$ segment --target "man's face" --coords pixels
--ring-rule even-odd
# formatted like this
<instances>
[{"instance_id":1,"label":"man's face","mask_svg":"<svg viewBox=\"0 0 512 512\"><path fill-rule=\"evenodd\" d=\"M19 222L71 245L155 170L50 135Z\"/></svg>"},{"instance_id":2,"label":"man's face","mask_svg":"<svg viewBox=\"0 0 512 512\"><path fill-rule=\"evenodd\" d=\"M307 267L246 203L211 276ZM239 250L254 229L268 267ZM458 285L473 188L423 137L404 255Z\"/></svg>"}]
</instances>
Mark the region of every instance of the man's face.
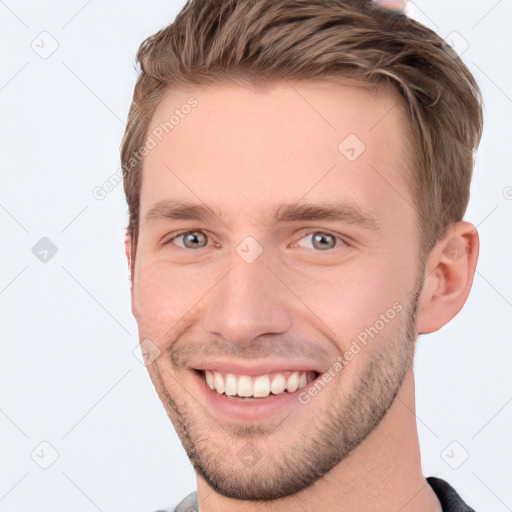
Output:
<instances>
[{"instance_id":1,"label":"man's face","mask_svg":"<svg viewBox=\"0 0 512 512\"><path fill-rule=\"evenodd\" d=\"M140 209L140 225L131 302L141 340L149 339L160 354L148 367L151 378L196 471L219 493L242 499L274 499L300 491L328 472L370 435L391 405L413 358L416 327L417 294L422 273L417 264L417 239L412 198L405 181L408 159L398 93L386 88L380 97L360 88L322 81L276 84L260 93L237 85L217 84L204 89L172 91L157 109L148 134L158 143L144 159ZM221 390L229 372L229 392L267 394L269 385L276 391L267 397L245 398L218 393L206 383L206 370L219 372L213 383ZM170 207L180 203L197 204L211 215L190 219L183 208L173 214L161 207L147 214L163 200ZM162 127L178 109L182 114L167 135L162 138ZM317 208L343 208L339 216L325 215ZM192 108L182 108L192 95L198 103ZM298 375L300 387L312 376L316 379L294 392Z\"/></svg>"}]
</instances>

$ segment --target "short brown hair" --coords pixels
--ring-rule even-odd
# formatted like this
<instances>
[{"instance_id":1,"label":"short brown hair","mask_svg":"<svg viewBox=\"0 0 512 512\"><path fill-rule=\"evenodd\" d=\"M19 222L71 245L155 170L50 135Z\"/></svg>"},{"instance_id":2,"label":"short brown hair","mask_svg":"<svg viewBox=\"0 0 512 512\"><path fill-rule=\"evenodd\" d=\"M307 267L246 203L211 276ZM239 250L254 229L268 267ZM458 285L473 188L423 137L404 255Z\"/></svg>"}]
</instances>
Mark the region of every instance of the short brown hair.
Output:
<instances>
[{"instance_id":1,"label":"short brown hair","mask_svg":"<svg viewBox=\"0 0 512 512\"><path fill-rule=\"evenodd\" d=\"M244 84L269 84L282 80L295 80L344 78L374 87L384 82L393 85L404 99L410 126L411 149L408 181L417 213L417 225L421 255L426 256L452 223L462 220L468 204L475 152L481 139L483 121L481 92L468 68L435 32L406 16L387 13L373 7L371 0L189 0L172 23L144 41L138 51L137 58L140 68L121 149L121 160L124 177L124 187L129 209L128 231L137 245L142 165L142 158L133 158L144 144L151 119L159 103L172 87L202 85L225 79Z\"/></svg>"}]
</instances>

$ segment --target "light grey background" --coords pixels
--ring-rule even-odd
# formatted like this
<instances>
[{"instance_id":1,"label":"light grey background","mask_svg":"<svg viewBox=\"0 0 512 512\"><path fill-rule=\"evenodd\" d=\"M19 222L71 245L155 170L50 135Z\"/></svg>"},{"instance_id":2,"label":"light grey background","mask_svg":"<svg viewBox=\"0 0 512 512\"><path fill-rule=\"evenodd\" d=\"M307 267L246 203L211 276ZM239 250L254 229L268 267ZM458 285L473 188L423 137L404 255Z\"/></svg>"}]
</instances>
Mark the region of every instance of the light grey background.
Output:
<instances>
[{"instance_id":1,"label":"light grey background","mask_svg":"<svg viewBox=\"0 0 512 512\"><path fill-rule=\"evenodd\" d=\"M0 267L1 354L0 361L0 510L14 512L30 510L121 511L151 511L177 502L195 488L195 475L142 365L133 352L138 342L136 324L130 313L128 274L122 245L127 212L121 183L97 200L106 182L115 183L119 176L119 148L136 76L132 63L137 47L143 39L171 21L185 2L153 0L143 2L104 0L54 2L0 0L0 58L1 158L0 223L2 245ZM416 0L408 13L453 42L481 86L485 101L485 131L478 156L467 219L479 227L481 253L472 293L463 311L440 332L420 337L416 366L418 418L424 473L447 479L477 510L504 512L512 509L511 462L512 391L511 376L512 296L511 251L512 185L510 158L512 101L511 40L512 3L508 0L449 2L442 0ZM58 248L54 256L44 241L33 248L45 236Z\"/></svg>"}]
</instances>

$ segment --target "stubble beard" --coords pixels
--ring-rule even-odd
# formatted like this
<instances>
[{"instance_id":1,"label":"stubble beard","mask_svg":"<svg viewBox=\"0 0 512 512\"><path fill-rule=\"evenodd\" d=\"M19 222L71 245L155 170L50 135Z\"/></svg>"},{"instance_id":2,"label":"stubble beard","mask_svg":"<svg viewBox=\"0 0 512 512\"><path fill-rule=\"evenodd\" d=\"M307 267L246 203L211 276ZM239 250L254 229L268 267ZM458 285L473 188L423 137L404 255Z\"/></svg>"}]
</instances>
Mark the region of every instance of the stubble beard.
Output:
<instances>
[{"instance_id":1,"label":"stubble beard","mask_svg":"<svg viewBox=\"0 0 512 512\"><path fill-rule=\"evenodd\" d=\"M288 445L293 445L293 451L288 447L272 446L272 456L263 457L252 467L245 467L237 457L237 451L249 441L255 446L273 444L268 438L271 431L263 426L239 425L227 430L214 421L208 422L218 428L210 433L185 404L192 399L188 393L183 393L182 406L170 395L158 367L150 371L151 378L167 413L195 470L217 493L230 498L253 501L269 501L293 495L307 488L334 468L374 430L392 405L406 375L413 363L417 335L416 328L419 298L423 281L418 281L412 300L395 319L399 324L394 331L379 340L379 348L361 368L351 384L343 388L343 395L334 396L329 402L329 408L315 409L315 399L306 406L298 405L300 415L310 410L309 426L300 431L287 433ZM277 429L286 428L286 419ZM201 414L207 414L200 406Z\"/></svg>"}]
</instances>

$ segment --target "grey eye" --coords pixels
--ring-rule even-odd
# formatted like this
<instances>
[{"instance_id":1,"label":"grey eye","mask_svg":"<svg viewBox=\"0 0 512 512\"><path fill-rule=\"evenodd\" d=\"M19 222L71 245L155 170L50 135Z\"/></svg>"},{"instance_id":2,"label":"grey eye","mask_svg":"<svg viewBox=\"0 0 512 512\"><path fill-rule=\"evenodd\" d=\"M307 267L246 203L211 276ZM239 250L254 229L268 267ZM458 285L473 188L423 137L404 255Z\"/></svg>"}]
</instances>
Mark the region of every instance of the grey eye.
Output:
<instances>
[{"instance_id":1,"label":"grey eye","mask_svg":"<svg viewBox=\"0 0 512 512\"><path fill-rule=\"evenodd\" d=\"M196 249L205 247L207 244L207 238L205 234L199 231L195 231L191 232L182 233L175 238L177 239L183 238L183 247L190 249Z\"/></svg>"},{"instance_id":2,"label":"grey eye","mask_svg":"<svg viewBox=\"0 0 512 512\"><path fill-rule=\"evenodd\" d=\"M322 250L327 249L331 249L335 247L336 243L335 237L329 234L319 233L313 233L312 238L313 246L318 249Z\"/></svg>"},{"instance_id":3,"label":"grey eye","mask_svg":"<svg viewBox=\"0 0 512 512\"><path fill-rule=\"evenodd\" d=\"M304 236L301 240L307 239L311 237L312 247L319 250L323 251L335 248L336 244L337 237L328 233L320 232L314 232L308 234ZM304 245L296 244L301 246L304 247Z\"/></svg>"}]
</instances>

